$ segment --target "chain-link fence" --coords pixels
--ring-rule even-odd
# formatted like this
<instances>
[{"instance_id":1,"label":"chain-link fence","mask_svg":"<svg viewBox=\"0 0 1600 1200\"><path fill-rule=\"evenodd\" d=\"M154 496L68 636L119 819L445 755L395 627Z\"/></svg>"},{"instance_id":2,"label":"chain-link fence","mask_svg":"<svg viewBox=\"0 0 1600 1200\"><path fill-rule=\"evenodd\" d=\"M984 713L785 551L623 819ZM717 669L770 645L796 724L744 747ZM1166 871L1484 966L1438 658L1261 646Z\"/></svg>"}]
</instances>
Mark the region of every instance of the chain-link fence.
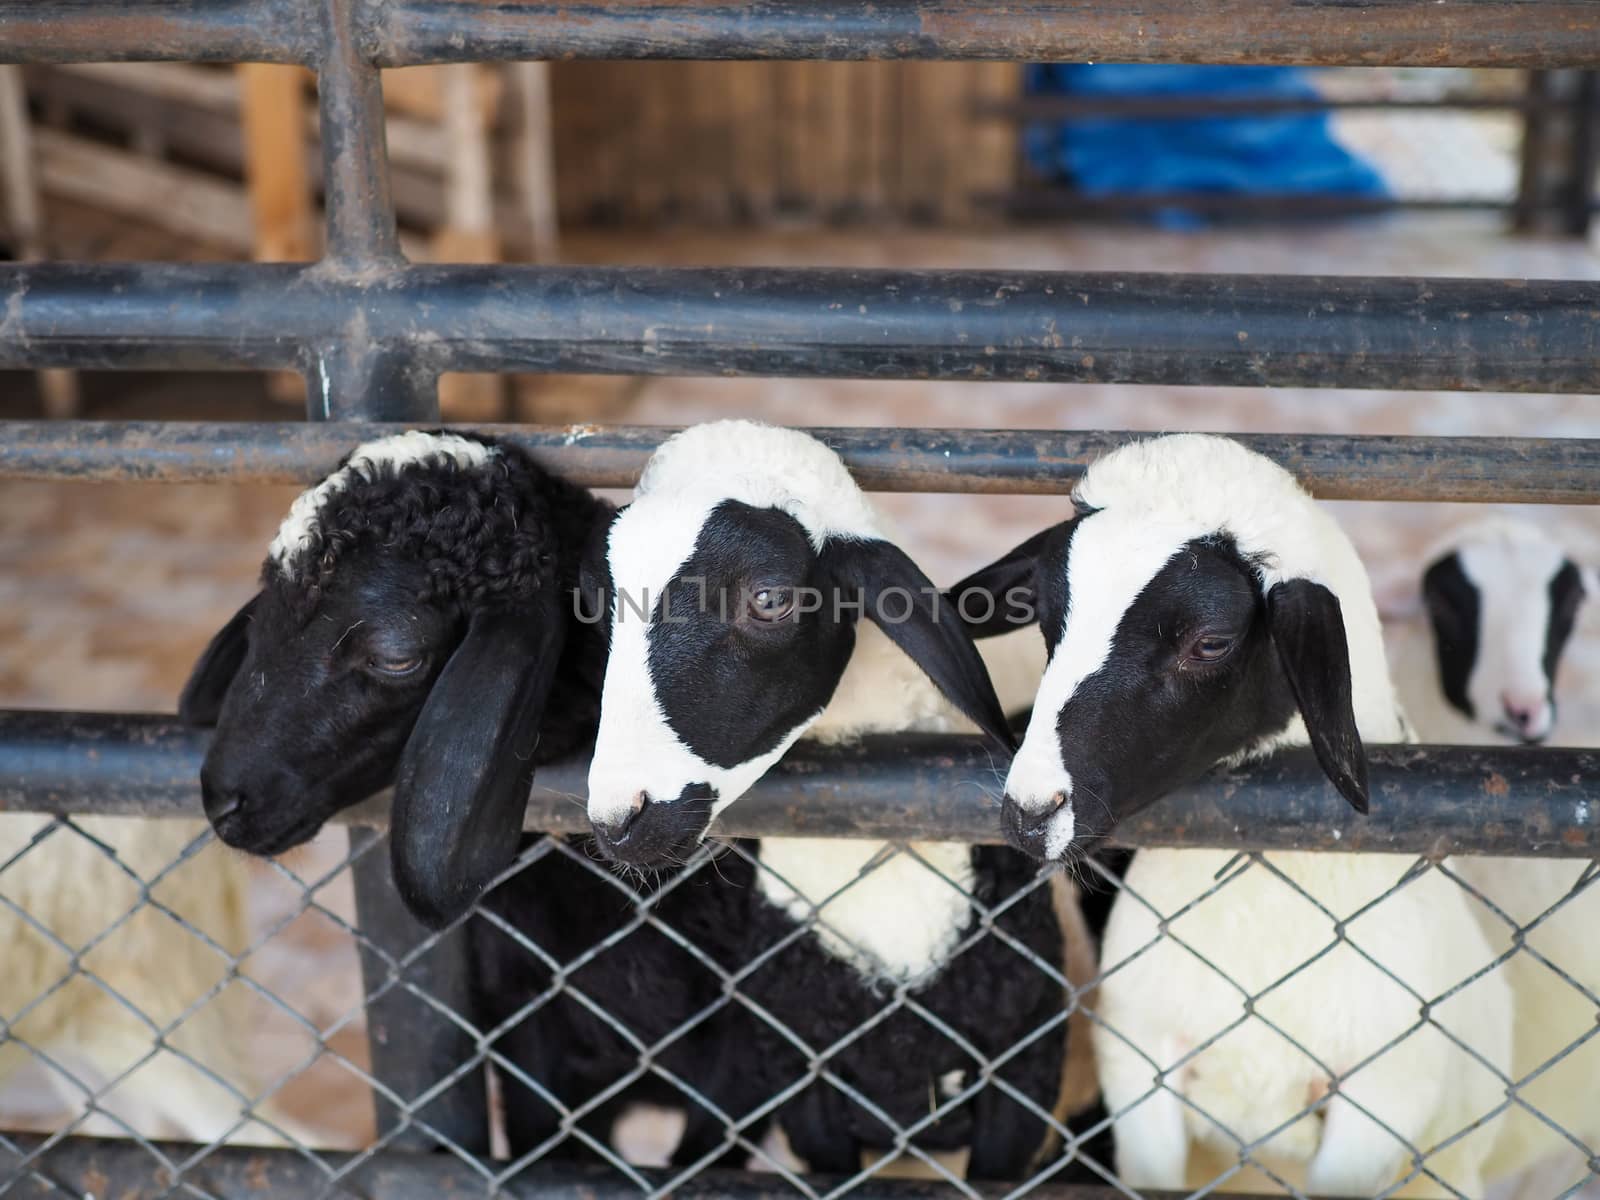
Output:
<instances>
[{"instance_id":1,"label":"chain-link fence","mask_svg":"<svg viewBox=\"0 0 1600 1200\"><path fill-rule=\"evenodd\" d=\"M1190 1188L1306 1192L1304 1165L1338 1095L1405 1150L1395 1189L1419 1180L1434 1195L1481 1196L1483 1145L1543 1144L1523 1195L1575 1196L1595 1169L1598 987L1593 953L1583 954L1599 896L1600 861L1546 861L1548 906L1494 884L1498 860L1391 856L1393 882L1352 911L1330 911L1296 875L1295 854L1185 850L1221 864L1208 888L1179 898L1144 895L1121 877L1127 855L1085 863L1077 878L1027 870L1006 894L973 895L923 843L885 843L837 891L807 898L802 919L765 898L795 890L762 860L758 842L713 841L669 876L628 876L598 860L581 837L533 836L492 895L454 932L425 935L398 957L365 937L350 919L349 870L385 848L380 832L356 827L300 866L265 863L267 911L244 921L243 866L186 821L10 817L8 855L0 865L8 1086L25 1069L47 1079L59 1101L44 1138L5 1137L6 1183L25 1194L71 1194L77 1185L53 1153L88 1131L127 1140L149 1158L119 1170L149 1181L138 1194L218 1195L217 1147L229 1141L290 1147L299 1194L370 1194L370 1171L410 1134L448 1152L464 1180L491 1190L545 1179L540 1168L583 1163L591 1185L670 1196L702 1176L725 1184L729 1166L768 1173L761 1189L836 1196L908 1173L975 1197L993 1186L963 1177L972 1110L985 1088L1004 1094L1042 1133L1035 1159L1006 1193L1069 1181L1140 1192L1117 1181L1108 1134L1114 1121L1164 1096L1177 1101L1192 1146ZM897 861L960 897L971 913L946 963L984 955L985 990L930 1000L928 980L895 976L878 930L863 931L851 895ZM411 1096L373 1075L354 1030L390 994L404 994L465 1035L470 1052ZM1432 889L1464 896L1491 952L1442 991L1387 954L1394 899ZM1207 1037L1180 1046L1144 1038L1149 1012L1096 1004L1107 983L1166 955L1158 976L1180 990L1152 998L1159 1008L1198 1004L1208 988L1227 994ZM1261 1093L1238 1098L1274 1114L1263 1128L1237 1128L1204 1101L1219 1085L1208 1058L1247 1041L1264 1072L1322 1081L1283 1109ZM1394 988L1393 1028L1369 1028L1359 1061L1323 1061L1302 1013L1332 986L1367 994ZM1316 949L1282 969L1216 932L1245 898L1298 914ZM1426 1060L1482 1075L1462 1092L1493 1098L1479 1107L1442 1104L1430 1077L1372 1104L1358 1100L1362 1075L1426 1042ZM821 1111L871 1135L858 1171L811 1176L776 1130ZM1025 910L1043 905L1077 946L1123 905L1149 913L1151 936L1122 941L1118 957L1045 956ZM442 1002L411 979L411 968L464 932L487 983L464 1011ZM1520 1031L1514 1068L1465 999L1520 970L1518 1002L1536 994L1539 1028ZM479 1155L429 1118L435 1105L459 1086L480 1086L489 1067L498 1156ZM326 964L342 960L347 1008L328 1001L326 981L284 972L271 950L313 919ZM370 1115L330 1109L296 1081L332 1071L368 1090L397 1114L376 1138L363 1128ZM1149 1085L1122 1108L1096 1106L1091 1046L1136 1056ZM1044 1021L1019 1029L993 997L1034 981L1060 998ZM581 929L530 931L529 904L558 909L566 895L595 908ZM530 1062L519 1029L562 1030L563 1050L581 1065ZM813 973L819 948L872 982L840 1006L835 974ZM720 1038L745 1086L707 1088L706 1048ZM1396 1128L1418 1102L1440 1105L1420 1143ZM698 1122L703 1150L673 1156L679 1137ZM287 1183L289 1167L256 1164L262 1185ZM382 962L355 986L357 947ZM907 1108L905 1079L926 1079L927 1095ZM1030 1064L1048 1063L1044 1101Z\"/></svg>"},{"instance_id":2,"label":"chain-link fence","mask_svg":"<svg viewBox=\"0 0 1600 1200\"><path fill-rule=\"evenodd\" d=\"M892 842L833 893L796 896L744 842L705 848L677 877L639 880L600 867L577 840L531 840L514 875L464 925L424 933L399 909L381 838L357 823L322 858L263 865L224 855L193 818L201 737L156 719L0 712L0 899L5 952L0 1062L39 1099L0 1140L0 1191L7 1195L470 1194L839 1194L1128 1194L1107 1157L1109 1125L1159 1102L1178 1115L1193 1187L1301 1186L1280 1152L1315 1125L1361 1119L1409 1142L1401 1180L1460 1196L1451 1156L1515 1118L1582 1159L1595 1140L1560 1106L1589 1064L1598 982L1547 940L1583 922L1593 889L1595 754L1551 751L1375 751L1372 817L1334 812L1315 764L1276 762L1219 774L1126 824L1130 843L1223 854L1202 894L1167 897L1085 879L1087 924L1141 912L1154 932L1081 972L1020 930L1066 886L1029 872L1008 891L970 895L930 844L994 838L990 764L950 741L797 761L740 804L724 835L767 839L800 830ZM1600 15L1583 0L1548 0L1535 22L1520 3L1348 5L1152 0L1132 15L1108 7L896 4L546 6L410 0L85 0L70 6L0 0L0 61L172 60L297 62L318 72L328 230L325 262L243 266L32 264L0 267L0 368L268 369L303 373L316 426L16 423L0 441L0 475L28 478L312 481L379 422L436 422L439 373L488 370L1600 392L1595 289L1585 282L939 272L412 266L399 255L381 125L380 68L502 58L973 58L1592 68ZM1325 498L1596 502L1600 447L1588 439L1249 437ZM1061 492L1122 433L827 431L863 484L882 489ZM913 975L873 973L895 944L850 904L888 871L911 871L968 913L946 961L983 964L982 979L944 1001ZM1365 1100L1361 1080L1424 1038L1488 1076L1501 1098L1412 1138L1385 1106L1413 1090ZM1485 960L1425 987L1372 944L1389 906L1426 889L1459 898L1484 932ZM1451 1006L1523 967L1570 1006L1511 1069L1456 1026ZM1367 1031L1367 1054L1320 1062L1295 996L1337 965L1373 974L1404 1020ZM1315 1077L1268 1128L1246 1128L1222 1110L1214 1056L1243 1034ZM1252 886L1326 936L1266 973L1246 942L1217 951L1191 928ZM513 430L510 434L587 486L628 485L661 430ZM1106 1006L1157 955L1182 965L1181 982L1144 990L1158 1015L1205 989L1229 1010L1203 1037L1153 1045ZM989 1103L1040 1132L1038 1161L1012 1182L969 1181L958 1157L970 1113ZM1330 911L1282 852L1391 851L1397 869L1356 911ZM1559 895L1525 912L1463 866L1474 855L1561 857ZM830 1174L804 1174L779 1140L816 1113L848 1122L871 1155ZM1099 1112L1082 1053L1124 1047L1150 1075L1142 1092ZM528 825L582 837L574 773L542 772ZM545 897L602 896L586 921L537 930L501 900L525 885ZM685 923L680 900L742 897L747 941L733 922ZM1031 985L1051 1001L1037 1019L1006 1027L996 991ZM929 1078L915 1097L883 1087L883 1064ZM832 1011L838 969L856 972L855 1007ZM1248 1097L1288 1074L1276 1067L1232 1085ZM1417 1070L1415 1094L1465 1094ZM733 1047L726 1071L707 1073L710 1041ZM781 930L758 905L787 896ZM242 894L276 897L247 920ZM885 1180L915 1167L931 1181Z\"/></svg>"}]
</instances>

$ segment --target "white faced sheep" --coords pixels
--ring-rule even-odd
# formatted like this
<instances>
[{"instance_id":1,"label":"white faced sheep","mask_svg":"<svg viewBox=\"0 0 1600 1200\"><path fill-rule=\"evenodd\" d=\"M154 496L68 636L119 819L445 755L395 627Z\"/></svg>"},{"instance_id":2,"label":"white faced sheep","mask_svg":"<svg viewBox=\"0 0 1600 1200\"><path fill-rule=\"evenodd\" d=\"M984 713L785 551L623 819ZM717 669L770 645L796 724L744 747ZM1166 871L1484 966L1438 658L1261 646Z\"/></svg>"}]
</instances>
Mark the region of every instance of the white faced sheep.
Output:
<instances>
[{"instance_id":1,"label":"white faced sheep","mask_svg":"<svg viewBox=\"0 0 1600 1200\"><path fill-rule=\"evenodd\" d=\"M941 613L938 591L895 544L836 454L810 435L741 420L692 427L657 450L589 572L591 590L609 593L613 629L598 738L589 781L589 810L600 847L613 858L638 865L668 861L699 843L714 815L733 803L802 735L841 741L874 731L980 729L1003 753L1012 738L983 661L953 612ZM1041 1149L1060 1084L1065 1026L1060 978L1029 964L1027 953L1060 964L1064 941L1047 888L1035 884L1032 864L1008 849L960 844L769 838L760 845L759 902L751 912L751 955L769 955L739 985L742 993L819 1055L841 1086L819 1079L783 1107L778 1117L794 1148L813 1170L854 1173L863 1151L897 1151L903 1129L920 1150L970 1149L970 1176L1018 1179ZM771 1092L807 1077L810 1055L758 1022ZM998 647L1004 689L1014 702L1031 695L1043 659L1037 647L1011 641ZM1029 1099L1032 1109L1005 1094L957 1037L991 1063L1031 1038L1032 1048L1005 1061L994 1074ZM1005 938L985 934L976 904L992 910Z\"/></svg>"},{"instance_id":2,"label":"white faced sheep","mask_svg":"<svg viewBox=\"0 0 1600 1200\"><path fill-rule=\"evenodd\" d=\"M1587 590L1583 572L1545 532L1527 522L1492 517L1455 530L1430 555L1420 583L1429 630L1402 623L1392 627L1390 645L1397 683L1423 742L1474 744L1543 740L1569 745L1600 745L1594 733L1564 729L1556 702L1557 669ZM1496 953L1512 952L1506 966L1517 1008L1512 1075L1520 1100L1548 1121L1517 1104L1502 1118L1503 1131L1485 1170L1490 1179L1506 1178L1546 1161L1547 1195L1561 1194L1588 1175L1587 1161L1600 1151L1600 1040L1592 1037L1600 995L1600 889L1587 861L1487 857L1454 859L1451 865L1505 915L1480 904L1475 908Z\"/></svg>"},{"instance_id":3,"label":"white faced sheep","mask_svg":"<svg viewBox=\"0 0 1600 1200\"><path fill-rule=\"evenodd\" d=\"M1246 1146L1253 1161L1314 1194L1372 1195L1419 1169L1478 1196L1488 1135L1464 1132L1503 1101L1499 1072L1509 1065L1511 998L1503 977L1482 971L1492 957L1463 890L1435 869L1412 873L1408 856L1271 852L1235 871L1230 851L1148 850L1135 856L1105 932L1095 1042L1106 1106L1114 1115L1119 1175L1133 1186L1178 1189L1213 1177L1198 1169L1196 1149L1231 1160ZM1039 620L1051 653L1028 730L1006 782L1005 821L1012 840L1040 857L1071 860L1129 815L1218 765L1308 742L1340 793L1364 811L1368 786L1362 740L1403 741L1407 733L1388 676L1368 578L1348 539L1281 468L1227 439L1186 434L1131 444L1093 464L1074 491L1074 514L951 590L964 605L986 592L1004 621Z\"/></svg>"},{"instance_id":4,"label":"white faced sheep","mask_svg":"<svg viewBox=\"0 0 1600 1200\"><path fill-rule=\"evenodd\" d=\"M593 735L605 657L604 630L577 619L572 592L585 539L610 506L543 470L516 447L478 438L413 431L362 445L331 476L296 500L264 564L261 590L211 643L184 695L186 716L218 727L201 772L206 810L223 841L253 853L270 855L311 837L329 816L395 780L390 843L397 889L418 918L437 928L459 919L523 848L535 861L494 890L469 926L480 1024L516 1069L502 1077L509 1141L518 1155L544 1148L582 1156L580 1140L558 1141L571 1125L601 1142L625 1100L652 1099L693 1109L679 1154L695 1159L723 1148L722 1123L642 1066L634 1037L648 1047L680 1034L655 1060L690 1081L733 1068L722 1060L744 1044L724 1035L718 973L654 926L634 928L634 892L578 849L522 837L522 820L534 767L584 745ZM709 870L655 895L654 916L714 955L739 927L749 871L736 858L720 876ZM558 982L550 962L577 965ZM615 934L618 944L591 958L594 948ZM622 1027L591 1011L579 993ZM667 879L646 881L646 896Z\"/></svg>"}]
</instances>

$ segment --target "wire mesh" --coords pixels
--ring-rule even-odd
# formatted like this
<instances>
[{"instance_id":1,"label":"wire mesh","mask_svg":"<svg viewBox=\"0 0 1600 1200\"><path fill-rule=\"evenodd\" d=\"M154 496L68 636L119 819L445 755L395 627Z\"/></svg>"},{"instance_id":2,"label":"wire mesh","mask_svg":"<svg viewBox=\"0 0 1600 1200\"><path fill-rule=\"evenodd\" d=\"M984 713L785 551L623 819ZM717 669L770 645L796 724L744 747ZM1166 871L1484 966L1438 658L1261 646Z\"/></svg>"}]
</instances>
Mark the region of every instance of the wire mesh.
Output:
<instances>
[{"instance_id":1,"label":"wire mesh","mask_svg":"<svg viewBox=\"0 0 1600 1200\"><path fill-rule=\"evenodd\" d=\"M1339 870L1346 855L1147 851L1202 860L1204 887L1148 895L1121 873L1126 861L1085 860L1076 874L1026 869L1003 891L963 875L974 848L925 843L831 843L849 864L824 893L773 868L776 842L712 841L668 874L628 874L599 860L582 838L531 837L496 889L463 921L481 975L470 1012L437 1001L411 974L451 930L427 935L400 955L373 945L351 919L350 868L386 848L380 834L358 827L296 865L229 857L201 825L175 820L7 816L0 872L0 944L6 947L0 1098L10 1126L32 1090L35 1140L3 1135L0 1185L74 1189L49 1173L49 1153L75 1134L128 1138L150 1156L163 1195L207 1196L205 1161L229 1142L287 1148L313 1171L319 1195L340 1195L405 1132L420 1132L490 1190L511 1189L555 1163L600 1164L628 1191L664 1197L728 1166L764 1173L764 1187L816 1198L869 1191L887 1177L915 1175L970 1197L997 1193L967 1175L960 1151L984 1096L1003 1096L1042 1131L1038 1155L998 1194L1021 1195L1066 1180L1143 1195L1125 1146L1119 1181L1111 1131L1136 1138L1150 1104L1180 1114L1188 1192L1259 1190L1309 1196L1308 1167L1341 1102L1401 1150L1402 1165L1372 1193L1474 1196L1521 1181L1524 1196L1577 1196L1596 1173L1600 971L1584 944L1600 901L1600 862L1382 857L1389 882L1350 908L1324 903L1314 869ZM366 1009L390 991L406 992L469 1036L472 1053L417 1096L401 1096L373 1074L363 1052ZM1394 960L1397 897L1437 906L1446 889L1470 915L1485 949L1443 987L1420 962ZM1063 1081L1092 1049L1134 1057L1147 1077L1135 1094L1068 1112L1057 1086L1043 1103L1016 1068L1044 1060ZM941 891L957 900L952 937L921 975L894 961L906 933L881 912L871 881L888 870L933 913ZM1042 903L1061 921L1061 896L1106 925L1107 950L1088 979L1041 950L1019 917ZM493 1077L496 1154L476 1155L429 1122L428 1104L487 1065ZM820 1110L871 1131L855 1170L813 1175L785 1139ZM1351 1035L1361 1051L1334 1061L1324 1051L1329 990L1385 997L1390 1018ZM1261 896L1311 950L1284 963L1232 938L1261 914ZM1007 966L952 1009L936 989L964 960L1000 951ZM1482 989L1514 989L1519 1045L1472 1021L1471 999ZM366 1113L318 1103L334 1076L395 1106L400 1118L379 1134ZM1440 1079L1463 1069L1490 1081L1491 1102L1467 1111L1440 1094ZM1002 996L1032 980L1057 999L1045 1020L1019 1020ZM1436 1065L1377 1095L1361 1083L1394 1056ZM1208 989L1227 993L1214 1025L1191 1037ZM323 952L312 972L283 969L301 957L309 923ZM380 954L386 969L358 983L356 949ZM1288 1102L1271 1094L1271 1079L1314 1081ZM1261 1079L1224 1078L1243 1046ZM820 1017L848 978L849 1019ZM1155 966L1169 987L1150 997L1136 977ZM746 1082L706 1069L715 1046ZM592 910L580 927L562 928L574 900ZM561 1040L559 1063L537 1053L553 1030ZM1167 1013L1182 1036L1151 1037ZM829 974L794 973L800 961L825 962ZM908 1112L906 1083L927 1094ZM1127 936L1142 918L1151 936Z\"/></svg>"}]
</instances>

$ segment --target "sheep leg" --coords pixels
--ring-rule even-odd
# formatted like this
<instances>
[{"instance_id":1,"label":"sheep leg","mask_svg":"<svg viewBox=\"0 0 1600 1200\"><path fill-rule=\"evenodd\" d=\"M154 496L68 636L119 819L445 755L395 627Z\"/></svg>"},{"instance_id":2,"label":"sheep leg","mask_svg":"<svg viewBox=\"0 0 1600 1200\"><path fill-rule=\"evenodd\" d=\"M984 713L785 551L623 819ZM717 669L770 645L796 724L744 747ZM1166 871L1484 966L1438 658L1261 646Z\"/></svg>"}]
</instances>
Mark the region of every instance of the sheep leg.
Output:
<instances>
[{"instance_id":1,"label":"sheep leg","mask_svg":"<svg viewBox=\"0 0 1600 1200\"><path fill-rule=\"evenodd\" d=\"M551 1041L561 1038L551 1012L536 1014L501 1034L498 1047L504 1058L517 1066L520 1072L540 1084L563 1103L569 1103L572 1087L553 1059ZM517 1159L555 1136L560 1126L560 1115L546 1098L506 1071L500 1071L506 1136L512 1160ZM551 1149L545 1156L564 1159L591 1153L578 1139L566 1138Z\"/></svg>"},{"instance_id":2,"label":"sheep leg","mask_svg":"<svg viewBox=\"0 0 1600 1200\"><path fill-rule=\"evenodd\" d=\"M749 1053L751 1030L741 1027L717 1028L717 1036L705 1038L705 1044L694 1048L698 1055L714 1056L715 1064L700 1082L702 1092L711 1105L725 1113L729 1121L736 1121L759 1106L771 1092L759 1063ZM686 1125L671 1159L673 1166L685 1167L724 1147L729 1127L714 1110L685 1096ZM732 1168L742 1168L749 1153L735 1143L710 1164ZM745 1139L759 1143L768 1122L764 1120L744 1130Z\"/></svg>"},{"instance_id":3,"label":"sheep leg","mask_svg":"<svg viewBox=\"0 0 1600 1200\"><path fill-rule=\"evenodd\" d=\"M1321 1141L1307 1173L1307 1192L1316 1195L1345 1196L1371 1196L1389 1186L1400 1173L1407 1153L1393 1135L1341 1096L1335 1096L1326 1105ZM1396 1132L1407 1135L1407 1129L1396 1126Z\"/></svg>"},{"instance_id":4,"label":"sheep leg","mask_svg":"<svg viewBox=\"0 0 1600 1200\"><path fill-rule=\"evenodd\" d=\"M1176 1094L1163 1088L1118 1115L1113 1121L1113 1135L1119 1179L1133 1187L1184 1192L1189 1150L1182 1103ZM1107 1089L1106 1107L1114 1111L1119 1107Z\"/></svg>"},{"instance_id":5,"label":"sheep leg","mask_svg":"<svg viewBox=\"0 0 1600 1200\"><path fill-rule=\"evenodd\" d=\"M784 1106L780 1120L793 1152L807 1164L808 1170L814 1173L852 1175L860 1169L862 1145L849 1130L844 1097L825 1081L818 1080L805 1089L797 1099Z\"/></svg>"},{"instance_id":6,"label":"sheep leg","mask_svg":"<svg viewBox=\"0 0 1600 1200\"><path fill-rule=\"evenodd\" d=\"M978 1180L1013 1180L1022 1178L1045 1142L1048 1128L1044 1121L992 1083L981 1090L973 1101L974 1124L967 1178ZM1008 1083L1030 1097L1040 1111L1051 1111L1061 1074L1061 1054L1038 1052L1019 1056L1007 1069Z\"/></svg>"}]
</instances>

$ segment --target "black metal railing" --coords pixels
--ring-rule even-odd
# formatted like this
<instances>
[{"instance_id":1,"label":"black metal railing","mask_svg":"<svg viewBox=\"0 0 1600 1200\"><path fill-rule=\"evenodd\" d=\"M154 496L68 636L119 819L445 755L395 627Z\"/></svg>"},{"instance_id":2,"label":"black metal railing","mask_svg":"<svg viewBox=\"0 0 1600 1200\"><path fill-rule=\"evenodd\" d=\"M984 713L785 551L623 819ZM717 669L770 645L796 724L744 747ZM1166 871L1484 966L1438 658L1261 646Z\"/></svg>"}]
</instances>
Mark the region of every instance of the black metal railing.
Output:
<instances>
[{"instance_id":1,"label":"black metal railing","mask_svg":"<svg viewBox=\"0 0 1600 1200\"><path fill-rule=\"evenodd\" d=\"M1455 0L1350 5L1339 0L1151 0L1138 6L841 0L747 4L619 2L563 5L433 0L0 0L0 63L131 60L296 62L316 70L320 88L329 252L315 265L226 266L41 264L0 266L0 368L289 368L306 375L313 426L18 423L0 433L0 479L312 480L378 422L437 422L437 376L451 370L777 375L1593 393L1600 390L1600 285L1557 281L978 272L415 266L400 257L384 152L380 67L519 58L979 58L1595 68L1600 65L1600 3ZM510 1179L480 1165L490 1149L481 1034L448 1014L469 1009L467 951L459 932L426 935L399 907L383 855L352 855L381 1142L356 1156L4 1136L0 1141L0 1192L15 1195L271 1192L296 1196L335 1186L398 1199L486 1186L601 1195L668 1186L678 1195L759 1195L792 1187L772 1176L605 1174L541 1165ZM1600 855L1598 765L1590 752L1378 749L1373 818L1348 816L1301 759L1219 775L1126 829L1135 844L1388 849L1424 855L1423 870L1450 852ZM1591 440L1263 435L1245 440L1284 462L1324 498L1600 503L1600 445ZM980 787L949 789L949 771L975 782L986 769L969 745L945 741L935 750L900 744L818 754L774 773L724 832L764 834L794 826L834 836L992 838L993 812ZM0 714L0 808L16 812L191 814L202 737L157 718ZM888 490L1065 492L1092 458L1129 434L876 430L827 433L868 486ZM582 483L628 484L661 430L508 430ZM529 812L533 828L572 828L577 810L541 792ZM871 1181L880 1194L915 1197L949 1185ZM540 777L544 788L577 790L575 766ZM1042 1183L1034 1194L1101 1195ZM963 1184L971 1195L1011 1191ZM445 1143L456 1155L417 1155Z\"/></svg>"}]
</instances>

